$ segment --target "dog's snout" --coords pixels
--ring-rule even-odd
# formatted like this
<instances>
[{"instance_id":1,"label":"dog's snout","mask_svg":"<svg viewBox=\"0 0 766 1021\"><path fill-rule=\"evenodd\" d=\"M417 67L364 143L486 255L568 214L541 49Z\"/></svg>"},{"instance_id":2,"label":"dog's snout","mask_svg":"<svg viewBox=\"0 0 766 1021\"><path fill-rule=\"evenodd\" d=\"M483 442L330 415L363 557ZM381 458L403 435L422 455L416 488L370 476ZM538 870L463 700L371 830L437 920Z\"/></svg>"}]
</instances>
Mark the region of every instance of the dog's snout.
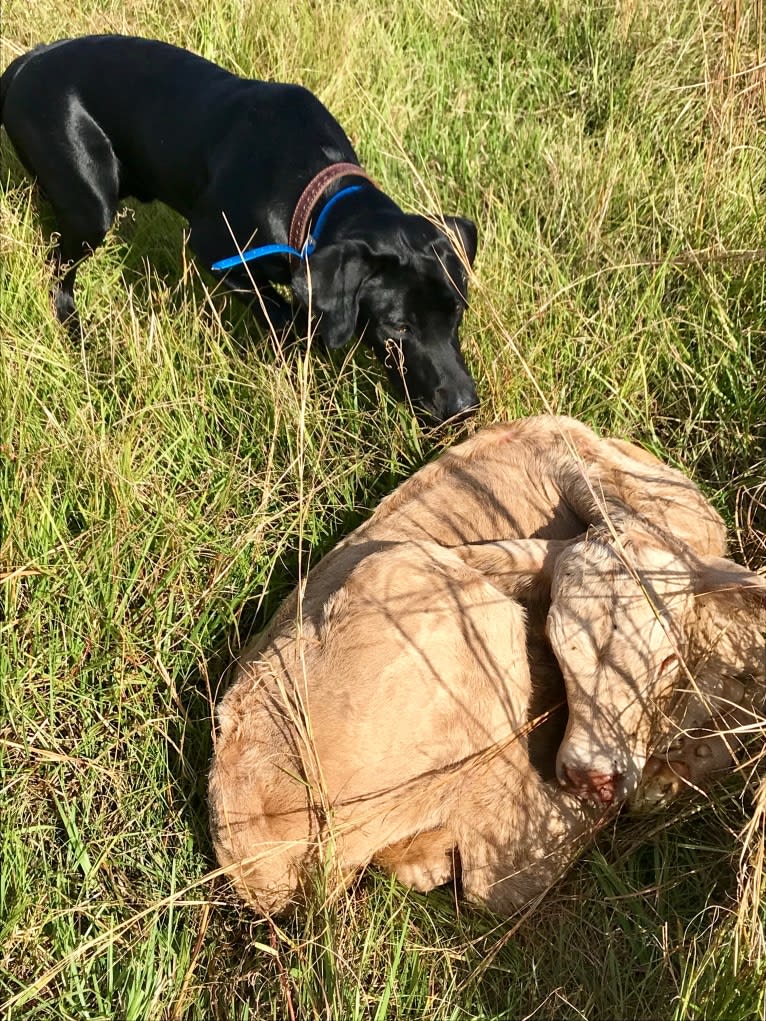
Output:
<instances>
[{"instance_id":1,"label":"dog's snout","mask_svg":"<svg viewBox=\"0 0 766 1021\"><path fill-rule=\"evenodd\" d=\"M479 402L475 386L472 381L469 385L458 389L445 387L439 387L434 394L433 411L434 416L440 424L448 421L453 422L468 418L478 410Z\"/></svg>"}]
</instances>

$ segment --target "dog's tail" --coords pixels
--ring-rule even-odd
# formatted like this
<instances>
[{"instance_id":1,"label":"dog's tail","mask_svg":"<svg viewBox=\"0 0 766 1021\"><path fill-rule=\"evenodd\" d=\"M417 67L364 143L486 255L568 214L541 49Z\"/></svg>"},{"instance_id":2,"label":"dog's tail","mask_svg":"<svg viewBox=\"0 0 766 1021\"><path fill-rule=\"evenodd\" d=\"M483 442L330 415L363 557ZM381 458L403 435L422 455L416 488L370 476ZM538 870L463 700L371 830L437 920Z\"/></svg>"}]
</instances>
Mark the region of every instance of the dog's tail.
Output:
<instances>
[{"instance_id":1,"label":"dog's tail","mask_svg":"<svg viewBox=\"0 0 766 1021\"><path fill-rule=\"evenodd\" d=\"M3 110L6 97L14 80L21 69L26 63L28 59L43 49L47 48L46 44L41 44L14 59L8 66L0 77L0 124L3 124Z\"/></svg>"}]
</instances>

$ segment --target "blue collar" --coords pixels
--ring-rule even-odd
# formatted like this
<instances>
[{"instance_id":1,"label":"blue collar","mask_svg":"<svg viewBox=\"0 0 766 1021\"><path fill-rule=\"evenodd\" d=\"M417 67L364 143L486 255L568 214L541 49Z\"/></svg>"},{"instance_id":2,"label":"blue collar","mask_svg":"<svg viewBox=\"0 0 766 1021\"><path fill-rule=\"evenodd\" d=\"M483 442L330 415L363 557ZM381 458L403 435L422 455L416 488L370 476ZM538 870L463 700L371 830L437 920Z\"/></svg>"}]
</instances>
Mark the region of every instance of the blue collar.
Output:
<instances>
[{"instance_id":1,"label":"blue collar","mask_svg":"<svg viewBox=\"0 0 766 1021\"><path fill-rule=\"evenodd\" d=\"M285 254L294 256L301 259L308 259L316 248L323 227L329 212L338 201L347 195L360 191L365 185L353 185L340 190L326 203L317 220L315 227L308 235L301 251L289 245L272 244L256 247L218 261L211 265L212 270L217 271L225 270L253 260L275 254Z\"/></svg>"}]
</instances>

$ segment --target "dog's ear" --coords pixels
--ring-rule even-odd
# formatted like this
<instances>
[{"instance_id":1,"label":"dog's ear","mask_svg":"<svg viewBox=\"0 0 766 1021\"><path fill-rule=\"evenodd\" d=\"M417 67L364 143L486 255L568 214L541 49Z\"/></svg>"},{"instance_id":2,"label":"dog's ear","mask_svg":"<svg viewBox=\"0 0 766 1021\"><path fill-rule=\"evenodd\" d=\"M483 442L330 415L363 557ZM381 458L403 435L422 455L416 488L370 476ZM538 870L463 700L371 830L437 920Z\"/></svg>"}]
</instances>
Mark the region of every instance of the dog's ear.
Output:
<instances>
[{"instance_id":1,"label":"dog's ear","mask_svg":"<svg viewBox=\"0 0 766 1021\"><path fill-rule=\"evenodd\" d=\"M362 243L354 241L320 246L307 260L302 259L292 277L292 289L297 299L312 315L317 322L317 330L325 345L331 349L337 349L349 342L356 330L361 288L369 274L368 250Z\"/></svg>"},{"instance_id":2,"label":"dog's ear","mask_svg":"<svg viewBox=\"0 0 766 1021\"><path fill-rule=\"evenodd\" d=\"M469 266L473 266L477 249L477 228L474 222L467 218L456 216L445 216L443 220L450 233L456 236L450 239L460 258L465 257Z\"/></svg>"}]
</instances>

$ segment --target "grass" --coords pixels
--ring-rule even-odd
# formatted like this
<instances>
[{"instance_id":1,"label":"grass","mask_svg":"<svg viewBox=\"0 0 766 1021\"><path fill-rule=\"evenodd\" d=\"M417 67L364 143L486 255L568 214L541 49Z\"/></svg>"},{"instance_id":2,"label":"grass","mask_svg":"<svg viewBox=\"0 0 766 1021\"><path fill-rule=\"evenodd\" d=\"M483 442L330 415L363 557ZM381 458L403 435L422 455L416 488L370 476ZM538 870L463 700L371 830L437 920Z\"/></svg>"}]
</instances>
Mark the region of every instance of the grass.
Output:
<instances>
[{"instance_id":1,"label":"grass","mask_svg":"<svg viewBox=\"0 0 766 1021\"><path fill-rule=\"evenodd\" d=\"M74 345L50 315L49 233L30 186L3 137L0 195L0 766L3 784L0 887L0 996L8 1017L36 1019L289 1019L756 1018L766 1014L766 904L763 871L766 789L762 769L650 820L619 819L532 916L502 922L456 904L448 891L419 897L372 873L332 908L317 897L307 915L274 928L258 921L231 896L215 869L204 806L212 711L230 654L262 625L299 576L387 492L453 438L424 432L388 395L377 367L360 350L329 356L264 340L241 308L217 294L184 250L182 221L159 206L130 210L78 276L83 342ZM731 525L732 555L758 569L766 563L766 20L763 5L711 0L580 0L423 0L204 2L81 0L70 7L43 0L4 0L0 67L38 41L97 31L127 31L176 41L245 74L303 82L316 90L347 128L367 169L404 207L470 215L480 224L480 252L462 341L482 392L481 422L553 409L638 441L695 476Z\"/></svg>"}]
</instances>

